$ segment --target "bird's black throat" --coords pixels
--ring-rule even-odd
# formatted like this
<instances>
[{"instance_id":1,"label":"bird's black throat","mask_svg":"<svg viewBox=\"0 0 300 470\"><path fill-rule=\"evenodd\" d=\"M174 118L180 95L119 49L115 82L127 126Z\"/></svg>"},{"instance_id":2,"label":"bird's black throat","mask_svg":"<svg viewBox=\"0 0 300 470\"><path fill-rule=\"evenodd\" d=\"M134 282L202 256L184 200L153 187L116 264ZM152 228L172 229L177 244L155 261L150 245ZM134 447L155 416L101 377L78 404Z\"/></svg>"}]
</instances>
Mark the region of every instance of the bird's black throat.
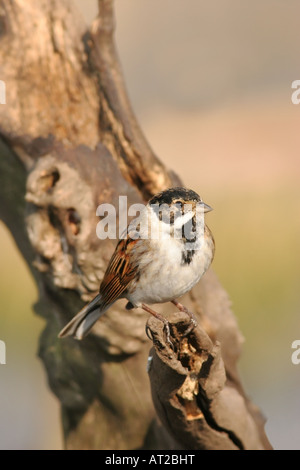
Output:
<instances>
[{"instance_id":1,"label":"bird's black throat","mask_svg":"<svg viewBox=\"0 0 300 470\"><path fill-rule=\"evenodd\" d=\"M191 243L195 244L197 239L196 224L196 215L195 213L191 220L182 226L182 238L184 246L184 249L182 253L182 263L183 265L188 264L188 266L191 262L195 253L195 249L189 249L188 244Z\"/></svg>"}]
</instances>

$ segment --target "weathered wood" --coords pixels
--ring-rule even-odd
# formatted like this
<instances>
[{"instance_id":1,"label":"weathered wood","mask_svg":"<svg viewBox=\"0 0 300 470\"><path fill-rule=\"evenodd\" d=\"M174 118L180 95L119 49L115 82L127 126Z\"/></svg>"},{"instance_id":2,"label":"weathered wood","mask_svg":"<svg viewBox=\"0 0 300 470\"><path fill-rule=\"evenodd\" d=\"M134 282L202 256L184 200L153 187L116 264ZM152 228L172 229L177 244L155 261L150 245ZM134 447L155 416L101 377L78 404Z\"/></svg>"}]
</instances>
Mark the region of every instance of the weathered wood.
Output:
<instances>
[{"instance_id":1,"label":"weathered wood","mask_svg":"<svg viewBox=\"0 0 300 470\"><path fill-rule=\"evenodd\" d=\"M221 344L217 340L213 342L203 328L199 325L186 336L186 332L190 327L190 321L187 315L178 312L169 317L172 346L166 342L162 324L155 319L149 318L148 325L153 336L154 348L149 352L148 367L153 401L159 416L165 426L174 437L186 448L196 450L261 450L271 447L265 437L261 423L256 421L257 417L242 389L241 384L232 379L226 370L221 351Z\"/></svg>"},{"instance_id":2,"label":"weathered wood","mask_svg":"<svg viewBox=\"0 0 300 470\"><path fill-rule=\"evenodd\" d=\"M96 293L114 246L111 240L100 241L96 236L97 206L103 202L118 205L118 195L127 195L129 204L145 201L149 195L180 182L179 178L164 167L147 143L135 118L128 99L113 38L114 24L112 0L99 0L99 16L88 32L70 0L0 0L0 78L6 82L6 105L0 105L0 215L11 231L37 282L40 298L34 309L47 321L40 342L40 355L46 368L50 387L61 402L66 448L111 449L155 448L159 449L194 448L214 448L213 430L207 418L204 429L211 432L195 439L193 432L183 421L184 437L178 430L159 424L152 401L146 367L150 343L144 332L147 316L138 310L126 311L123 302L118 302L94 328L93 334L80 343L72 339L58 340L57 335L62 326ZM211 354L216 364L225 364L219 385L223 408L226 412L226 393L229 382L238 400L244 400L236 366L241 350L242 338L231 310L228 297L211 270L193 291L185 297L184 303L198 315L201 328L198 356L202 357L203 337L209 345L206 354ZM244 415L239 418L249 424L248 434L253 433L253 447L267 447L260 413L249 413L250 402L244 402ZM172 377L173 370L157 353L156 364L160 361ZM220 426L230 430L231 423L220 422ZM171 306L162 306L163 313L170 311ZM221 345L221 357L216 345L216 339ZM179 378L184 377L185 371L180 368ZM237 441L231 440L231 445L238 448ZM164 409L157 413L163 420ZM230 442L228 432L223 441ZM152 371L150 375L153 391L153 375ZM251 447L250 438L245 445ZM193 334L187 341L194 341Z\"/></svg>"}]
</instances>

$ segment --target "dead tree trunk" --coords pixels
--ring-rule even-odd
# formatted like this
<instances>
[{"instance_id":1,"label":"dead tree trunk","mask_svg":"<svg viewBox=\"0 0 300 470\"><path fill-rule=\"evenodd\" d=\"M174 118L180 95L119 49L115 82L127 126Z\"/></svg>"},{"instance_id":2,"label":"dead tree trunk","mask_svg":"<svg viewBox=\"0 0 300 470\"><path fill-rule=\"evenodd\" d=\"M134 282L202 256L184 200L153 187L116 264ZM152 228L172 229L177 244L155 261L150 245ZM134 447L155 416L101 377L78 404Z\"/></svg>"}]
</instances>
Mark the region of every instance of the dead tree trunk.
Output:
<instances>
[{"instance_id":1,"label":"dead tree trunk","mask_svg":"<svg viewBox=\"0 0 300 470\"><path fill-rule=\"evenodd\" d=\"M264 432L264 422L259 411L246 397L241 386L236 366L240 353L242 340L226 294L211 270L185 299L184 303L198 315L199 327L178 344L175 352L164 344L160 324L151 319L154 343L149 369L152 397L146 367L150 344L145 334L146 315L138 311L125 311L123 302L118 302L93 329L94 333L80 343L72 339L60 340L56 336L61 328L97 291L106 266L114 247L110 240L101 241L96 238L96 208L100 203L109 202L118 207L118 195L127 195L129 204L143 201L156 192L181 182L178 177L166 169L154 154L145 139L134 116L127 96L113 39L114 21L112 0L99 0L99 16L87 32L71 0L0 0L0 79L6 82L6 104L0 106L0 216L12 233L36 280L39 290L39 299L35 311L45 318L47 325L40 339L39 354L46 368L50 386L61 402L66 449L130 449L141 448L164 449L265 449L270 447ZM174 342L184 326L182 314L172 315Z\"/></svg>"}]
</instances>

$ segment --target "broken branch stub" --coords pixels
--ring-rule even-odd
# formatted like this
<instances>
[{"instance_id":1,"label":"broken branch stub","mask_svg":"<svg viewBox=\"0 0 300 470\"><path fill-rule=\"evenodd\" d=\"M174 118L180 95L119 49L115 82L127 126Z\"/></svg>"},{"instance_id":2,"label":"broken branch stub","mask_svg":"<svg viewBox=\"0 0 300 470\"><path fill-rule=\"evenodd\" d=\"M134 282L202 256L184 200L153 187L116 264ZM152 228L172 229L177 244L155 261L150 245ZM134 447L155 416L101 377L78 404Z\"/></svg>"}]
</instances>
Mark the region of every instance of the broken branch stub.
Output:
<instances>
[{"instance_id":1,"label":"broken branch stub","mask_svg":"<svg viewBox=\"0 0 300 470\"><path fill-rule=\"evenodd\" d=\"M186 315L182 313L176 313L169 316L170 325L173 348L166 342L162 324L154 318L148 319L148 325L152 333L154 346L150 353L148 372L150 378L152 397L158 416L164 425L177 441L185 448L194 450L199 449L214 450L219 449L238 450L261 449L265 448L261 438L261 432L248 406L246 397L241 394L227 376L221 353L221 347L218 341L213 342L201 326L197 325L186 337L185 333L190 325Z\"/></svg>"}]
</instances>

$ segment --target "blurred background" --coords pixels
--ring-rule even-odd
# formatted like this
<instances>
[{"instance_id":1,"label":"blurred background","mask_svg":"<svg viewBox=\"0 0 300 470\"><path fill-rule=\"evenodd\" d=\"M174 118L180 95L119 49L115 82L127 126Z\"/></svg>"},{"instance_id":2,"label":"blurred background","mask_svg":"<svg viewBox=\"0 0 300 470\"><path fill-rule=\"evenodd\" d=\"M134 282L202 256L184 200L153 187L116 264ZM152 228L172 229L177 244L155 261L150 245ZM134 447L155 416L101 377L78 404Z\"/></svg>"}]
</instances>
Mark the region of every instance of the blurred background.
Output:
<instances>
[{"instance_id":1,"label":"blurred background","mask_svg":"<svg viewBox=\"0 0 300 470\"><path fill-rule=\"evenodd\" d=\"M292 342L300 338L300 142L299 137L300 107L291 103L291 83L300 77L298 54L300 1L253 0L247 3L234 0L204 2L200 0L115 0L117 26L116 39L129 94L138 119L151 146L162 161L180 175L186 185L197 191L214 210L208 217L208 224L213 231L216 241L214 269L230 296L235 314L245 339L240 365L240 371L247 394L262 410L267 419L266 432L275 449L300 449L300 365L291 364ZM32 305L37 299L37 289L5 226L0 222L1 263L0 268L0 340L5 341L7 349L7 365L0 365L0 449L61 449L63 445L58 402L48 389L46 376L41 362L36 356L43 321L32 313ZM97 13L97 0L75 0L88 25Z\"/></svg>"}]
</instances>

